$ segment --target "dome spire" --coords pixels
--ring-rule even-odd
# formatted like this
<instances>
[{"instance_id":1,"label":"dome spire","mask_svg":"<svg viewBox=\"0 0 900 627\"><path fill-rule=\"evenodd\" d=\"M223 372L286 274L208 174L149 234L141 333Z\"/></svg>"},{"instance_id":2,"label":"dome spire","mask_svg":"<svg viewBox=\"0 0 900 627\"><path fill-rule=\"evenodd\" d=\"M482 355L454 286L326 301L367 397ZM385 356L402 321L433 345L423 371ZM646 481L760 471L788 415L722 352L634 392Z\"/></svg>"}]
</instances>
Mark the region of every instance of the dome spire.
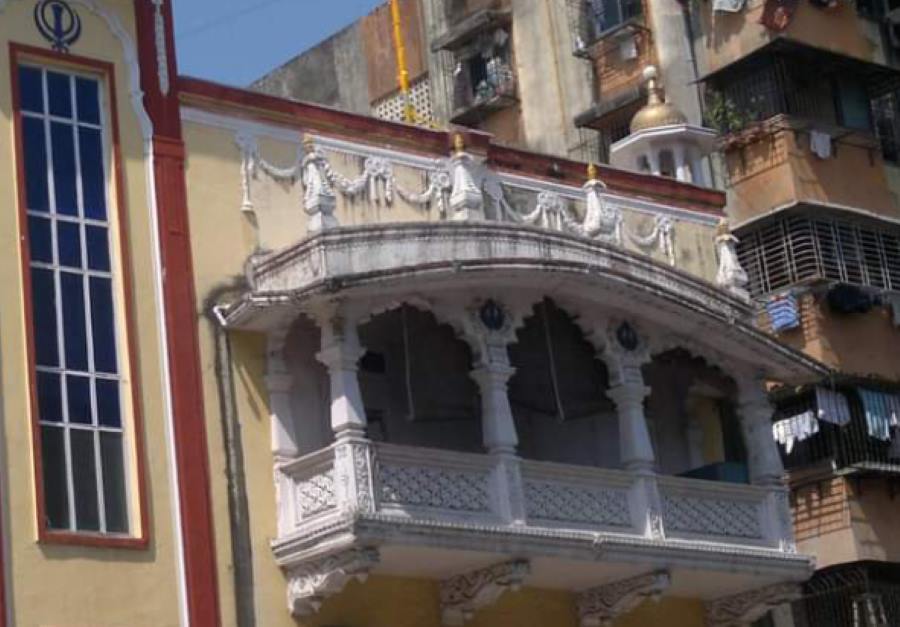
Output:
<instances>
[{"instance_id":1,"label":"dome spire","mask_svg":"<svg viewBox=\"0 0 900 627\"><path fill-rule=\"evenodd\" d=\"M647 104L636 113L630 124L631 134L642 130L664 126L683 124L688 122L687 117L671 103L666 102L663 90L658 81L658 73L656 67L651 65L646 67L643 72L643 77L646 81L648 95Z\"/></svg>"}]
</instances>

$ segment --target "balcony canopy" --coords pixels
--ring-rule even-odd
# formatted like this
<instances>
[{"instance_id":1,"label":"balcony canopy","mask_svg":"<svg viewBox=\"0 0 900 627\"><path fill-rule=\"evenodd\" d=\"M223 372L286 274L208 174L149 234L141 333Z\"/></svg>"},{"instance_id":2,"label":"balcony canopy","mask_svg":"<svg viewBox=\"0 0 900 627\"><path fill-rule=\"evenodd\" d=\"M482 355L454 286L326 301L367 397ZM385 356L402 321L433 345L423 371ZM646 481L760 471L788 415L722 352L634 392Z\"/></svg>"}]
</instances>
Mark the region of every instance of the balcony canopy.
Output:
<instances>
[{"instance_id":1,"label":"balcony canopy","mask_svg":"<svg viewBox=\"0 0 900 627\"><path fill-rule=\"evenodd\" d=\"M339 298L352 300L394 295L398 298L456 289L538 291L623 313L662 334L688 339L708 338L708 346L730 360L784 382L797 383L814 380L825 374L825 367L754 328L750 306L710 284L670 266L605 243L537 228L493 223L447 223L344 226L309 238L280 251L252 260L248 270L251 289L222 312L229 327L262 331L281 326L318 302Z\"/></svg>"},{"instance_id":2,"label":"balcony canopy","mask_svg":"<svg viewBox=\"0 0 900 627\"><path fill-rule=\"evenodd\" d=\"M863 80L870 97L877 97L900 88L900 70L884 65L841 54L793 40L784 36L780 36L745 56L701 77L698 81L714 87L726 83L733 78L770 65L781 59L790 59L803 65L811 75L849 75Z\"/></svg>"}]
</instances>

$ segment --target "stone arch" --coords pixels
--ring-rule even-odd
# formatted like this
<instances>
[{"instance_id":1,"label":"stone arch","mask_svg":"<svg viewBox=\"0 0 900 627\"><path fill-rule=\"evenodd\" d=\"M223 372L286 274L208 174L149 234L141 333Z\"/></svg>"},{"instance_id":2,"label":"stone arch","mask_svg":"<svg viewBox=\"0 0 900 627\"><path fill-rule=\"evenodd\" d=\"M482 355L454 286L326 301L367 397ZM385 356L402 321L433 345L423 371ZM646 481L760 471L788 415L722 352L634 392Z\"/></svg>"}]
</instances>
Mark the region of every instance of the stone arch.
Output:
<instances>
[{"instance_id":1,"label":"stone arch","mask_svg":"<svg viewBox=\"0 0 900 627\"><path fill-rule=\"evenodd\" d=\"M360 340L365 352L360 360L359 380L370 436L373 440L410 445L470 451L479 451L482 445L480 399L477 386L470 376L473 367L474 355L470 345L461 338L457 329L420 303L414 305L401 298L392 304L386 303L361 321L358 328Z\"/></svg>"},{"instance_id":2,"label":"stone arch","mask_svg":"<svg viewBox=\"0 0 900 627\"><path fill-rule=\"evenodd\" d=\"M516 334L516 340L509 347L510 363L516 370L509 383L509 398L520 441L520 453L526 458L586 465L614 467L618 464L618 437L615 408L604 392L609 387L609 374L595 347L576 320L576 316L550 298L545 297L533 305Z\"/></svg>"},{"instance_id":3,"label":"stone arch","mask_svg":"<svg viewBox=\"0 0 900 627\"><path fill-rule=\"evenodd\" d=\"M686 347L677 345L667 349L655 351L642 369L645 384L652 390L645 402L645 413L659 469L662 474L684 475L698 478L747 482L746 448L737 414L735 400L739 391L736 380L714 362Z\"/></svg>"}]
</instances>

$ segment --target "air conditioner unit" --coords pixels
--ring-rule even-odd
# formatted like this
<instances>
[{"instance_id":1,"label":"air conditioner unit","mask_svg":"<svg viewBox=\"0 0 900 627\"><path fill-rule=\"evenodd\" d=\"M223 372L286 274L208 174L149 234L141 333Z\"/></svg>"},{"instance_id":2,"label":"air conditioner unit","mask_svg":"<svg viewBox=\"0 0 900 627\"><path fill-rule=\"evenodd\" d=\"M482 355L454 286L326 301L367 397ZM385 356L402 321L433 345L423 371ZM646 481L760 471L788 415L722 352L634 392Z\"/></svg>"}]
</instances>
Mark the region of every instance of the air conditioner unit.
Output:
<instances>
[{"instance_id":1,"label":"air conditioner unit","mask_svg":"<svg viewBox=\"0 0 900 627\"><path fill-rule=\"evenodd\" d=\"M632 36L619 41L619 54L622 61L629 61L637 59L639 55L639 52L636 37Z\"/></svg>"}]
</instances>

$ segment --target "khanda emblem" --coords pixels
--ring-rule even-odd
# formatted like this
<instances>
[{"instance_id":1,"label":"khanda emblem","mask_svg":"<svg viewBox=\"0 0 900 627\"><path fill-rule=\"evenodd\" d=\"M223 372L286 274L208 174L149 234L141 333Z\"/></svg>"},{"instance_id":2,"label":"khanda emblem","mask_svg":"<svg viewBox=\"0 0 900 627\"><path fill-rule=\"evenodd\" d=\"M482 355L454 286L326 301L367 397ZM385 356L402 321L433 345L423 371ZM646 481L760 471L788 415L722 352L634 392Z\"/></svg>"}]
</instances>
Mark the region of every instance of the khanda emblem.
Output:
<instances>
[{"instance_id":1,"label":"khanda emblem","mask_svg":"<svg viewBox=\"0 0 900 627\"><path fill-rule=\"evenodd\" d=\"M51 43L54 50L61 52L68 52L69 46L80 38L82 27L81 20L78 14L63 0L41 0L34 8L34 17L37 28L43 37Z\"/></svg>"}]
</instances>

